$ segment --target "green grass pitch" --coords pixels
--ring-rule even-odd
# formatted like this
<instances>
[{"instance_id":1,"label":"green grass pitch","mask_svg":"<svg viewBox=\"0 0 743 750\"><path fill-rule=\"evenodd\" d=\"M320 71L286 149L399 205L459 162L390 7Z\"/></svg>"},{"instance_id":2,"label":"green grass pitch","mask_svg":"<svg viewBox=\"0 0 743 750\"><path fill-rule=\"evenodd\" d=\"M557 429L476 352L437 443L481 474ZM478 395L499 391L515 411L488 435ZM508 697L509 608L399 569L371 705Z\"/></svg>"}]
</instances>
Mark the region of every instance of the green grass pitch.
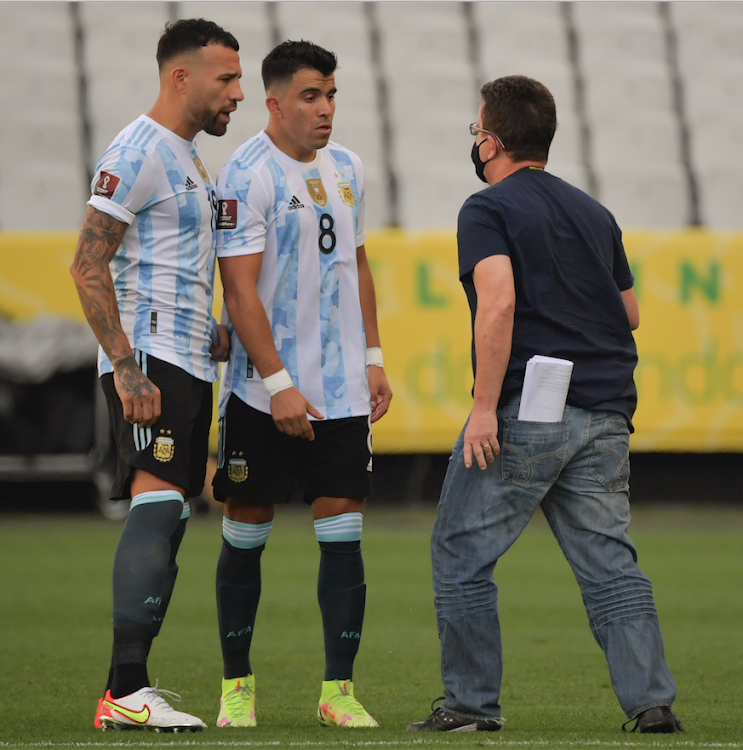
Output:
<instances>
[{"instance_id":1,"label":"green grass pitch","mask_svg":"<svg viewBox=\"0 0 743 750\"><path fill-rule=\"evenodd\" d=\"M428 547L433 509L390 511L371 505L367 513L363 541L368 587L367 617L355 674L356 695L380 722L380 730L322 729L314 721L323 664L320 618L316 600L317 548L308 509L280 509L263 560L264 582L251 659L257 680L257 730L216 730L221 668L213 584L221 533L217 516L192 518L180 555L180 574L171 608L150 660L150 677L184 697L178 707L202 717L211 727L199 734L103 733L92 728L93 711L105 681L110 653L110 575L120 525L92 517L0 518L0 748L137 747L156 745L169 747L346 748L482 747L491 745L518 748L743 748L743 508L638 508L631 531L639 550L641 566L653 581L670 665L679 686L675 708L688 730L684 736L622 734L623 715L611 690L604 658L590 633L577 586L542 517L537 518L497 568L504 644L505 674L501 700L507 723L499 734L407 734L405 725L428 716L430 702L441 694Z\"/></svg>"}]
</instances>

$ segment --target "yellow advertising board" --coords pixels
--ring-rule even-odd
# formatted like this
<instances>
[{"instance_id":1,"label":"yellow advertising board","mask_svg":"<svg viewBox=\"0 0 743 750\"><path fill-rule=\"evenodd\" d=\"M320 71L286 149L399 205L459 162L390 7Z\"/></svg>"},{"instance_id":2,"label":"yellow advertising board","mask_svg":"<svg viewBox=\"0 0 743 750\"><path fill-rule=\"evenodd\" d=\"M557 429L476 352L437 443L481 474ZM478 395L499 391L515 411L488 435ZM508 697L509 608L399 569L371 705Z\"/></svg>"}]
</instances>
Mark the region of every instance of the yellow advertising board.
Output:
<instances>
[{"instance_id":1,"label":"yellow advertising board","mask_svg":"<svg viewBox=\"0 0 743 750\"><path fill-rule=\"evenodd\" d=\"M640 398L632 444L634 451L743 451L743 234L687 230L672 232L628 232L624 240L635 277L642 322L636 334L640 359L636 377ZM374 443L376 452L449 452L471 406L470 321L465 297L458 279L455 234L417 233L389 230L368 233L366 244L376 283L379 320L387 373L395 394L389 414L374 427ZM82 320L82 312L68 271L76 245L76 233L0 234L0 314L17 320L49 313Z\"/></svg>"}]
</instances>

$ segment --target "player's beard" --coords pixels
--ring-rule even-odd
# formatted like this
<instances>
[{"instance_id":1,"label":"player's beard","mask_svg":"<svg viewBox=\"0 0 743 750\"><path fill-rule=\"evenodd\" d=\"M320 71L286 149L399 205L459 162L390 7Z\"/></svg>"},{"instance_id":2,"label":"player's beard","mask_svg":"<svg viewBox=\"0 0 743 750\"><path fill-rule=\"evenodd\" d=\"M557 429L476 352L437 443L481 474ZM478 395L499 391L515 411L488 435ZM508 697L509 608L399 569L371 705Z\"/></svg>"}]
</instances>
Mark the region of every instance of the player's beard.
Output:
<instances>
[{"instance_id":1,"label":"player's beard","mask_svg":"<svg viewBox=\"0 0 743 750\"><path fill-rule=\"evenodd\" d=\"M202 118L200 121L201 129L208 134L214 136L222 136L226 133L228 123L220 122L218 118L221 113L219 111L216 115L205 109L202 113Z\"/></svg>"},{"instance_id":2,"label":"player's beard","mask_svg":"<svg viewBox=\"0 0 743 750\"><path fill-rule=\"evenodd\" d=\"M194 121L198 125L199 129L210 135L217 136L223 136L227 130L227 124L219 121L221 110L216 112L210 109L206 103L201 103L193 112Z\"/></svg>"}]
</instances>

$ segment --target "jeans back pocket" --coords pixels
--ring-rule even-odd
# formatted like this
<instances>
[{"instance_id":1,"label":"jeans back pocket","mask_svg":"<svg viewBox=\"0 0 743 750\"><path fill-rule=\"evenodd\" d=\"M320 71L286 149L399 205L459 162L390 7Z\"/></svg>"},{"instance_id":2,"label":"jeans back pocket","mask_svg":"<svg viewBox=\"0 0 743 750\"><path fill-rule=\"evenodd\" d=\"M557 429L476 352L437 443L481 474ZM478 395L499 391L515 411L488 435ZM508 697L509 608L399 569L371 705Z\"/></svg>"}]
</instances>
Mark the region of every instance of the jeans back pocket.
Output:
<instances>
[{"instance_id":1,"label":"jeans back pocket","mask_svg":"<svg viewBox=\"0 0 743 750\"><path fill-rule=\"evenodd\" d=\"M616 492L627 489L630 474L629 451L629 430L625 420L608 418L604 420L602 432L594 441L594 450L589 463L589 473L610 492Z\"/></svg>"},{"instance_id":2,"label":"jeans back pocket","mask_svg":"<svg viewBox=\"0 0 743 750\"><path fill-rule=\"evenodd\" d=\"M553 483L558 477L565 461L570 430L569 420L551 423L521 421L516 419L505 419L503 423L501 446L501 461L502 479L518 486L528 488L548 483Z\"/></svg>"}]
</instances>

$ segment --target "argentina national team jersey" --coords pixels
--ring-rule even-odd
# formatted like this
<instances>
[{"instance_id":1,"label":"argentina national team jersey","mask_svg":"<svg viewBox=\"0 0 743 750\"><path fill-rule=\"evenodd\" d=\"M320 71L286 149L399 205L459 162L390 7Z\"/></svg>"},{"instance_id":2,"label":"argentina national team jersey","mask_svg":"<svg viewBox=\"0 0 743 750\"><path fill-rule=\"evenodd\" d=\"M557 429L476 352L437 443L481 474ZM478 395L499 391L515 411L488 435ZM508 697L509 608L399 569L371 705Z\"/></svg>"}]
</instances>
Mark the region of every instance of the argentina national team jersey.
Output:
<instances>
[{"instance_id":1,"label":"argentina national team jersey","mask_svg":"<svg viewBox=\"0 0 743 750\"><path fill-rule=\"evenodd\" d=\"M132 347L178 367L200 380L215 382L218 376L216 363L211 360L209 352L215 322L212 313L215 254L213 226L216 214L215 186L200 157L196 142L186 141L143 114L119 134L100 160L91 186L92 194L89 205L129 225L110 265L122 326ZM112 365L101 348L99 358L99 374L112 373Z\"/></svg>"},{"instance_id":2,"label":"argentina national team jersey","mask_svg":"<svg viewBox=\"0 0 743 750\"><path fill-rule=\"evenodd\" d=\"M363 169L358 156L332 141L309 163L299 162L285 155L263 131L240 147L220 172L218 183L217 256L226 257L263 253L257 290L270 324L276 349L296 388L328 419L367 415L371 412L365 360L366 343L360 302L356 249L365 242ZM219 414L223 414L231 392L254 409L270 414L270 400L259 375L230 325L231 350L229 363L222 377Z\"/></svg>"}]
</instances>

